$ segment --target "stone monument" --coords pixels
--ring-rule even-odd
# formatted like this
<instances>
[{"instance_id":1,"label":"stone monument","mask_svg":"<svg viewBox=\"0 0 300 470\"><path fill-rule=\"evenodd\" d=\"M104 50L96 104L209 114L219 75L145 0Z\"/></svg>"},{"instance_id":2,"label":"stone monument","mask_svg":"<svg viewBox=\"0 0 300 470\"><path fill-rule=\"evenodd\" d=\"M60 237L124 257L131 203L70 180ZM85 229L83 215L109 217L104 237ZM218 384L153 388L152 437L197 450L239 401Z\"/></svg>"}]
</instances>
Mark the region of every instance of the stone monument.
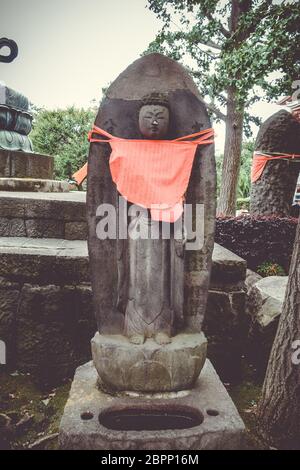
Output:
<instances>
[{"instance_id":1,"label":"stone monument","mask_svg":"<svg viewBox=\"0 0 300 470\"><path fill-rule=\"evenodd\" d=\"M29 136L32 129L32 116L29 110L29 101L25 96L0 83L0 190L5 191L61 192L65 192L69 190L69 186L67 182L53 180L53 172L54 158L50 156L35 153Z\"/></svg>"},{"instance_id":2,"label":"stone monument","mask_svg":"<svg viewBox=\"0 0 300 470\"><path fill-rule=\"evenodd\" d=\"M101 106L90 136L91 143L88 164L87 212L89 231L88 242L94 304L98 330L92 341L93 361L77 369L60 428L60 443L62 448L111 449L180 449L237 448L241 446L244 426L234 406L206 356L207 342L201 330L206 306L214 240L215 210L215 166L213 141L205 137L213 134L205 105L188 73L176 62L159 54L150 54L134 62L111 85ZM100 229L105 223L105 212L116 217L112 236L103 236ZM192 219L194 231L188 228L188 204L194 210ZM179 191L163 199L163 186L170 192L178 186ZM157 206L146 205L149 199ZM187 150L193 145L192 157ZM169 236L164 236L167 223ZM148 236L155 231L155 237Z\"/></svg>"},{"instance_id":3,"label":"stone monument","mask_svg":"<svg viewBox=\"0 0 300 470\"><path fill-rule=\"evenodd\" d=\"M280 110L265 121L262 125L258 133L255 145L255 152L254 157L261 165L261 171L256 173L256 178L252 178L250 205L250 213L256 215L286 217L291 214L292 204L300 169L300 123L293 114L285 110Z\"/></svg>"}]
</instances>

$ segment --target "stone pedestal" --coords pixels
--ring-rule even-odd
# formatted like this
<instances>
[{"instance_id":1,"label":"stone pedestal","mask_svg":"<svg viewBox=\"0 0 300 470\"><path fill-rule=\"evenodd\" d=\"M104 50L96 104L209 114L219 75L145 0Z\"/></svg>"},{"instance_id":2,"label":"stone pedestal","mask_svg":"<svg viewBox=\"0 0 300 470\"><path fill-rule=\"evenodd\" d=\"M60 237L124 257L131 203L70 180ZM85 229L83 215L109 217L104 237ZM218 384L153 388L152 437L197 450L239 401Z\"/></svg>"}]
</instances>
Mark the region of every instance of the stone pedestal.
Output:
<instances>
[{"instance_id":1,"label":"stone pedestal","mask_svg":"<svg viewBox=\"0 0 300 470\"><path fill-rule=\"evenodd\" d=\"M11 151L0 149L0 178L28 178L53 179L54 158L48 155L18 151Z\"/></svg>"},{"instance_id":2,"label":"stone pedestal","mask_svg":"<svg viewBox=\"0 0 300 470\"><path fill-rule=\"evenodd\" d=\"M188 389L193 387L205 363L207 347L207 341L203 333L197 334L179 334L171 338L172 342L163 346L158 345L151 337L142 345L134 345L123 335L101 335L97 332L92 341L92 352L94 363L104 388L121 391L156 392L167 392Z\"/></svg>"},{"instance_id":3,"label":"stone pedestal","mask_svg":"<svg viewBox=\"0 0 300 470\"><path fill-rule=\"evenodd\" d=\"M112 395L105 393L98 388L98 374L92 362L87 363L77 369L60 426L59 440L61 449L118 450L206 450L239 449L243 448L245 427L232 401L210 362L207 359L203 370L193 389L177 392L154 394L144 394L125 392Z\"/></svg>"},{"instance_id":4,"label":"stone pedestal","mask_svg":"<svg viewBox=\"0 0 300 470\"><path fill-rule=\"evenodd\" d=\"M54 158L50 156L21 151L5 150L0 148L0 191L39 192L69 192L69 183L66 181L58 181L53 179Z\"/></svg>"}]
</instances>

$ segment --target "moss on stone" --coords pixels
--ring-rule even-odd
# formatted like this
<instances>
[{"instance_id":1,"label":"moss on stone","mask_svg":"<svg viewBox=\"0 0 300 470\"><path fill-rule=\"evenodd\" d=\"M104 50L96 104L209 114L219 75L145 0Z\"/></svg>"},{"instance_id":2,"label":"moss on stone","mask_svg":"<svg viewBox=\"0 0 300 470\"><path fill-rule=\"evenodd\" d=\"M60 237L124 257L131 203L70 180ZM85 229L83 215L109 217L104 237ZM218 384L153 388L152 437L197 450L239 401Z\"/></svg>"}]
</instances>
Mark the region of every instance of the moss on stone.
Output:
<instances>
[{"instance_id":1,"label":"moss on stone","mask_svg":"<svg viewBox=\"0 0 300 470\"><path fill-rule=\"evenodd\" d=\"M26 449L35 441L47 435L58 432L59 424L68 395L70 387L71 381L67 382L55 389L40 389L35 383L31 375L27 374L2 372L0 374L0 413L7 415L11 420L9 427L3 429L3 433L7 447L10 443L11 449ZM57 440L53 440L43 446L43 448L57 448ZM16 426L19 421L26 416L32 416L31 419L22 425Z\"/></svg>"},{"instance_id":2,"label":"moss on stone","mask_svg":"<svg viewBox=\"0 0 300 470\"><path fill-rule=\"evenodd\" d=\"M55 389L42 389L36 385L33 377L28 374L0 372L0 412L10 417L12 432L9 433L9 440L12 449L26 449L34 442L44 436L50 435L58 432L59 425L65 404L68 397L71 382L70 380ZM255 412L261 391L261 385L249 380L236 384L226 386L246 426L248 435L247 444L250 449L264 449L268 448L266 444L259 439L257 433L257 425ZM57 438L39 446L40 448L47 449L58 449ZM33 416L31 420L16 429L16 423L27 415Z\"/></svg>"}]
</instances>

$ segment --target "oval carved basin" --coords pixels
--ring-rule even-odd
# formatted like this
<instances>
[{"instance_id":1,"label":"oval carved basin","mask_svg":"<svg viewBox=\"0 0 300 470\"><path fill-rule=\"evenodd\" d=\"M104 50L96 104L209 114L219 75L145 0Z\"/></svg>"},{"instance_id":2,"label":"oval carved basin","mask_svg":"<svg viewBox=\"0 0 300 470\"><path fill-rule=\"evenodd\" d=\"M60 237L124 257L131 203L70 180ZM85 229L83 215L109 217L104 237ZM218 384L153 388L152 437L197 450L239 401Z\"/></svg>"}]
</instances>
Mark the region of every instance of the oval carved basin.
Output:
<instances>
[{"instance_id":1,"label":"oval carved basin","mask_svg":"<svg viewBox=\"0 0 300 470\"><path fill-rule=\"evenodd\" d=\"M122 431L142 431L153 430L157 431L161 430L178 429L186 429L198 426L202 423L204 418L201 412L191 407L182 407L174 405L176 406L162 406L127 408L117 409L113 408L103 411L99 416L99 423L108 429Z\"/></svg>"}]
</instances>

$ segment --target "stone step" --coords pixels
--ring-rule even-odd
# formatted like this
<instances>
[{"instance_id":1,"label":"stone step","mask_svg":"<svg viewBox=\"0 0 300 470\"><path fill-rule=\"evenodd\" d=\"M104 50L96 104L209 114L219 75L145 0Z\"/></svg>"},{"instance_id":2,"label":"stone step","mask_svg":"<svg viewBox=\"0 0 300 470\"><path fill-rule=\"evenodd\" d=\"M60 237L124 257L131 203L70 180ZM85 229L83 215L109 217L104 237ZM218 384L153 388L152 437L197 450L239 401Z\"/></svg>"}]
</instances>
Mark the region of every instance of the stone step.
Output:
<instances>
[{"instance_id":1,"label":"stone step","mask_svg":"<svg viewBox=\"0 0 300 470\"><path fill-rule=\"evenodd\" d=\"M0 240L0 276L12 281L45 284L74 284L90 281L87 245L85 240L74 240L54 239L48 238L38 239L22 237L2 237ZM212 281L217 284L222 280L222 284L243 280L246 274L246 262L241 258L221 246L216 244L214 249L213 256Z\"/></svg>"},{"instance_id":2,"label":"stone step","mask_svg":"<svg viewBox=\"0 0 300 470\"><path fill-rule=\"evenodd\" d=\"M86 211L86 193L79 191L72 191L68 193L56 193L18 192L0 191L0 236L5 237L54 238L72 240L86 240L87 236Z\"/></svg>"},{"instance_id":3,"label":"stone step","mask_svg":"<svg viewBox=\"0 0 300 470\"><path fill-rule=\"evenodd\" d=\"M61 181L50 179L28 178L12 178L10 177L4 178L0 177L0 189L4 191L33 192L56 193L69 192L69 183L66 181Z\"/></svg>"}]
</instances>

